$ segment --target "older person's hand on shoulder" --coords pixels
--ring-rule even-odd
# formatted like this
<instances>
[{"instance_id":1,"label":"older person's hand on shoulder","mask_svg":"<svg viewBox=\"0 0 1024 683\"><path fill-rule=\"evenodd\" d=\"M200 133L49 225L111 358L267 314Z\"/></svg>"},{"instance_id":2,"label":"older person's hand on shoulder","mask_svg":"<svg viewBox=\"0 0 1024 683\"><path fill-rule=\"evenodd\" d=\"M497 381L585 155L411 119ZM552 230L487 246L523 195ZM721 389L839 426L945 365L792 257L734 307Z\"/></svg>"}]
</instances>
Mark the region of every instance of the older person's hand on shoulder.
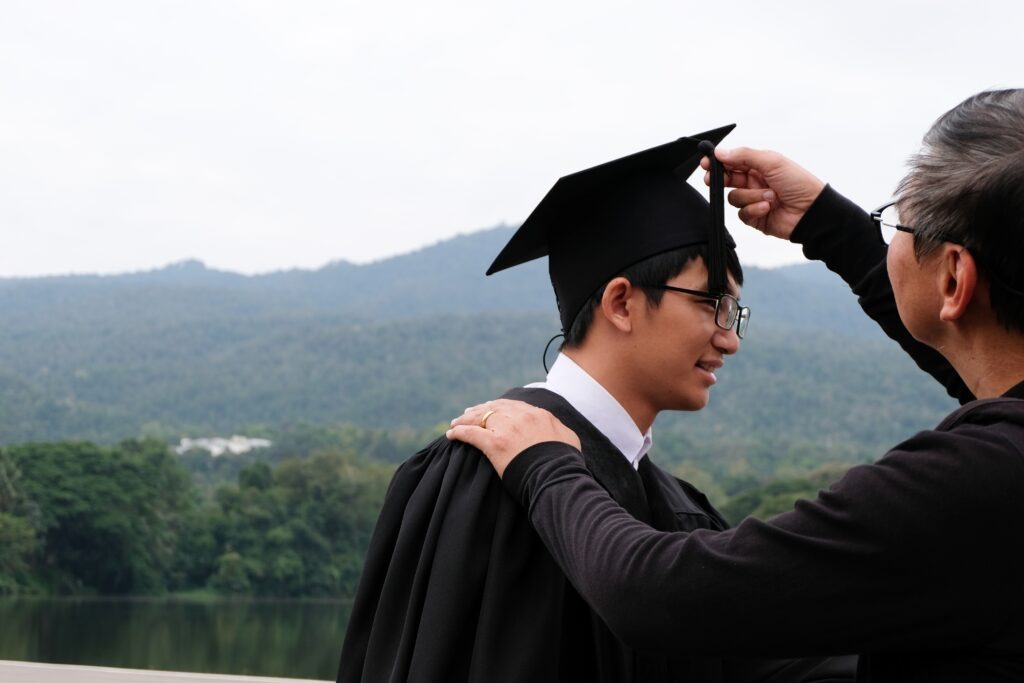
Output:
<instances>
[{"instance_id":1,"label":"older person's hand on shoulder","mask_svg":"<svg viewBox=\"0 0 1024 683\"><path fill-rule=\"evenodd\" d=\"M506 467L518 454L537 444L548 442L562 442L578 450L581 446L578 436L547 411L520 401L499 399L467 408L462 416L451 421L452 428L445 434L449 439L463 441L482 451L500 476L504 474Z\"/></svg>"}]
</instances>

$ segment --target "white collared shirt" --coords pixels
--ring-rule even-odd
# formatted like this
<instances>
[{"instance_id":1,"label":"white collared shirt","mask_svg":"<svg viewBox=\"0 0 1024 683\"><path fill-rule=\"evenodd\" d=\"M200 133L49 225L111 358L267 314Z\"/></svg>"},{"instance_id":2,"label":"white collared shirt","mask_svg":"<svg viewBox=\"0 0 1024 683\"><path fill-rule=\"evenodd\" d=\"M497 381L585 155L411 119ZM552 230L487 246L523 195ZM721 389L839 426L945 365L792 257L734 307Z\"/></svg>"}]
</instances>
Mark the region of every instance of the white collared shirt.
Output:
<instances>
[{"instance_id":1,"label":"white collared shirt","mask_svg":"<svg viewBox=\"0 0 1024 683\"><path fill-rule=\"evenodd\" d=\"M652 443L651 429L641 433L632 418L617 400L596 380L565 354L559 354L544 382L529 384L526 388L542 388L559 395L600 431L623 454L633 467L637 469L640 459L650 450Z\"/></svg>"}]
</instances>

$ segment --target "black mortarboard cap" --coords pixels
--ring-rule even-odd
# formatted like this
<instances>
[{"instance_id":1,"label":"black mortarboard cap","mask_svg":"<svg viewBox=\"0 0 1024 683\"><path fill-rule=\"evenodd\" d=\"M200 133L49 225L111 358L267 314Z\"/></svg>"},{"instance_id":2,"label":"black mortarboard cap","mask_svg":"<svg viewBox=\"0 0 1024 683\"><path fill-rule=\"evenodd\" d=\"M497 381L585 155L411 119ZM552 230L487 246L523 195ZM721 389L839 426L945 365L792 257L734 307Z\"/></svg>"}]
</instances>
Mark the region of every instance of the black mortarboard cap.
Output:
<instances>
[{"instance_id":1,"label":"black mortarboard cap","mask_svg":"<svg viewBox=\"0 0 1024 683\"><path fill-rule=\"evenodd\" d=\"M636 153L559 179L514 235L489 268L487 275L548 255L550 275L557 299L563 332L567 332L583 304L598 288L633 264L660 253L696 244L708 244L709 291L725 292L727 283L725 250L736 246L724 226L722 169L712 156L711 205L686 181L701 161L735 126L729 125Z\"/></svg>"}]
</instances>

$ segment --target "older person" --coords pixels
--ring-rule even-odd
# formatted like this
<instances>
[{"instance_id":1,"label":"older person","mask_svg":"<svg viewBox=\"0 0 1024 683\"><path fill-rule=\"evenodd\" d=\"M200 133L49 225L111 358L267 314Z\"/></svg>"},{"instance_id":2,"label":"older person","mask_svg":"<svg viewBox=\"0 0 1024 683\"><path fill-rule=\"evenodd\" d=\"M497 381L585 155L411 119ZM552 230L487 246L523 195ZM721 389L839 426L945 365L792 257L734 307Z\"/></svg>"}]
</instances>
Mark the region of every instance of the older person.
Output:
<instances>
[{"instance_id":1,"label":"older person","mask_svg":"<svg viewBox=\"0 0 1024 683\"><path fill-rule=\"evenodd\" d=\"M821 259L849 283L866 312L964 404L934 428L908 438L875 464L856 467L818 497L768 521L749 519L727 532L660 533L626 515L585 472L572 433L544 412L504 399L467 410L449 434L483 449L510 491L529 511L530 519L552 555L591 606L623 641L650 649L695 655L799 656L861 651L859 681L1024 681L1024 392L1024 160L1024 90L983 92L962 102L934 123L899 190L896 203L868 215L793 162L775 153L741 149L715 154L729 171L730 199L744 221L770 234L802 244L807 257ZM485 430L475 424L483 410L494 411ZM699 633L684 627L694 617L703 622Z\"/></svg>"}]
</instances>

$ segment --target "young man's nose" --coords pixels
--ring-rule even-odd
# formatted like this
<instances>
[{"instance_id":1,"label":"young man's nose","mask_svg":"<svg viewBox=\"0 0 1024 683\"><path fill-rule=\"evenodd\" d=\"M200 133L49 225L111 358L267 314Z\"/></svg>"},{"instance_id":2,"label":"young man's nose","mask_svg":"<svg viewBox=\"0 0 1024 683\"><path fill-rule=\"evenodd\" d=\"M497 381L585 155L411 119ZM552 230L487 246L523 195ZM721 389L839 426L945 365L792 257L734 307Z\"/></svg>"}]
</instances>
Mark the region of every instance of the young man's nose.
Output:
<instances>
[{"instance_id":1,"label":"young man's nose","mask_svg":"<svg viewBox=\"0 0 1024 683\"><path fill-rule=\"evenodd\" d=\"M736 353L739 350L740 342L735 326L727 330L718 328L712 340L715 348L724 354L729 355Z\"/></svg>"}]
</instances>

